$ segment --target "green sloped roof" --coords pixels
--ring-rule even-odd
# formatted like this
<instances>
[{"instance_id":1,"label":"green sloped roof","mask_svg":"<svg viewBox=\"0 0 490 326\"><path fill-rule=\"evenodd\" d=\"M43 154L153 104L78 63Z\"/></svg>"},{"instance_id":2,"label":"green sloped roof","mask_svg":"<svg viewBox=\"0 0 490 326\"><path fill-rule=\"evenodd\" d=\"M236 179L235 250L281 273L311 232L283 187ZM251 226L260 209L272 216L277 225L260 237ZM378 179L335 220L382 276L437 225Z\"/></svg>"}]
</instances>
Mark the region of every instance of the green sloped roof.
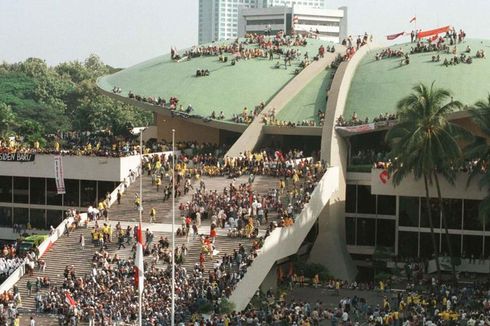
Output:
<instances>
[{"instance_id":1,"label":"green sloped roof","mask_svg":"<svg viewBox=\"0 0 490 326\"><path fill-rule=\"evenodd\" d=\"M325 112L327 99L326 95L331 83L333 76L333 70L329 69L323 71L311 81L290 101L286 105L277 115L277 119L285 121L289 121L296 122L304 120L314 120L319 123L318 114L319 110Z\"/></svg>"},{"instance_id":2,"label":"green sloped roof","mask_svg":"<svg viewBox=\"0 0 490 326\"><path fill-rule=\"evenodd\" d=\"M178 63L171 60L169 55L164 55L147 61L102 78L98 79L98 86L107 91L112 91L114 86L121 87L123 97L129 91L142 96L160 96L167 99L171 96L176 96L185 107L191 103L195 114L207 116L214 110L218 114L222 109L227 119L231 117L233 113L241 113L244 107L252 109L261 102L267 102L289 81L295 76L294 72L299 60L286 70L281 59L281 69L275 69L274 66L278 60L259 59L241 60L233 67L230 63L232 56L228 53L228 63L220 63L217 56L194 58L188 61ZM325 43L318 40L308 39L308 46L299 48L303 55L307 50L310 58L317 53L318 47ZM210 70L210 76L202 77L194 77L197 69L206 69Z\"/></svg>"},{"instance_id":3,"label":"green sloped roof","mask_svg":"<svg viewBox=\"0 0 490 326\"><path fill-rule=\"evenodd\" d=\"M448 89L452 91L454 98L468 105L472 105L478 100L486 98L490 90L490 40L482 40L470 39L456 46L458 57L470 45L473 64L460 64L453 66L446 67L442 64L445 58L450 59L453 55L440 53L441 62L435 63L431 61L435 52L416 54L410 55L410 65L400 65L401 58L389 58L376 61L374 56L378 50L372 51L365 56L359 65L353 78L346 105L344 116L350 118L355 111L360 119L367 117L372 118L386 112L395 112L397 102L411 92L411 88L420 82L429 84L434 81L437 87ZM405 52L409 52L411 44L393 45L391 48L396 50L402 48ZM487 57L483 59L475 58L476 51L483 48Z\"/></svg>"}]
</instances>

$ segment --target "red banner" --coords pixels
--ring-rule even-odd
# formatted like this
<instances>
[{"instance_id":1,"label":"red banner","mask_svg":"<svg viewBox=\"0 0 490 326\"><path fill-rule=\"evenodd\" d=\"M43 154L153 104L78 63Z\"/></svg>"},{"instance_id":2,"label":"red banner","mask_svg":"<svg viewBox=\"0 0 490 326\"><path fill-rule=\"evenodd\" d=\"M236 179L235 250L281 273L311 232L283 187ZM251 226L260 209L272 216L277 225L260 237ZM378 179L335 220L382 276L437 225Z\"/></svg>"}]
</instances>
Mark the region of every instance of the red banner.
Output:
<instances>
[{"instance_id":1,"label":"red banner","mask_svg":"<svg viewBox=\"0 0 490 326\"><path fill-rule=\"evenodd\" d=\"M446 27L442 27L435 29L424 31L419 32L416 36L420 39L426 37L435 35L448 32L450 30L450 26L444 26Z\"/></svg>"}]
</instances>

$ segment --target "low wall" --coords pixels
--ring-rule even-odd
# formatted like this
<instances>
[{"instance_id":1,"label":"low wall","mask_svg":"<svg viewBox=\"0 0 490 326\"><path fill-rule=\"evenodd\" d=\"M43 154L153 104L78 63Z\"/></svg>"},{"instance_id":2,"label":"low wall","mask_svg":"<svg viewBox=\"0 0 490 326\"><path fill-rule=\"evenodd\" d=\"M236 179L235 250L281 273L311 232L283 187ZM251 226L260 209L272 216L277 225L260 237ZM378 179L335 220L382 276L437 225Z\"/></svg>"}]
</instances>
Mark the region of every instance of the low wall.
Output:
<instances>
[{"instance_id":1,"label":"low wall","mask_svg":"<svg viewBox=\"0 0 490 326\"><path fill-rule=\"evenodd\" d=\"M257 256L251 265L232 293L230 299L235 305L237 311L244 310L276 261L289 256L295 254L298 250L323 209L329 200L332 193L336 190L339 171L338 167L331 167L326 172L312 193L310 202L302 211L296 219L294 224L290 227L276 228L265 241Z\"/></svg>"}]
</instances>

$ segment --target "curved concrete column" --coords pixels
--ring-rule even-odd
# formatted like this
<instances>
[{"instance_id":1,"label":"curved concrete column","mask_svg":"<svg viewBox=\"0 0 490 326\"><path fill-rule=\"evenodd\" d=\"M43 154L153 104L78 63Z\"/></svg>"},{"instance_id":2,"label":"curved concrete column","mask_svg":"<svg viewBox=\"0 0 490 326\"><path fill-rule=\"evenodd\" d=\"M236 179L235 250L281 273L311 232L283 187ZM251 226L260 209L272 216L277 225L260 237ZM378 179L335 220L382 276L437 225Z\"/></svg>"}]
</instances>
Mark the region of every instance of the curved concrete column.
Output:
<instances>
[{"instance_id":1,"label":"curved concrete column","mask_svg":"<svg viewBox=\"0 0 490 326\"><path fill-rule=\"evenodd\" d=\"M326 111L325 121L322 132L321 157L328 165L339 167L338 191L334 193L319 219L319 234L310 254L310 261L326 266L333 275L341 279L354 280L357 274L357 270L347 249L345 238L345 203L347 156L347 146L345 140L335 132L335 126L336 118L343 113L353 76L362 58L374 47L371 43L359 49L350 61L342 63L335 74L329 94Z\"/></svg>"},{"instance_id":2,"label":"curved concrete column","mask_svg":"<svg viewBox=\"0 0 490 326\"><path fill-rule=\"evenodd\" d=\"M264 128L263 117L274 109L276 114L280 112L286 105L292 99L310 82L322 71L328 67L335 59L339 53L343 54L345 51L345 47L339 45L335 53L326 53L324 57L311 63L283 87L266 106L261 114L257 117L254 120L229 150L226 156L238 156L240 152L249 151L253 151L264 135L263 126Z\"/></svg>"}]
</instances>

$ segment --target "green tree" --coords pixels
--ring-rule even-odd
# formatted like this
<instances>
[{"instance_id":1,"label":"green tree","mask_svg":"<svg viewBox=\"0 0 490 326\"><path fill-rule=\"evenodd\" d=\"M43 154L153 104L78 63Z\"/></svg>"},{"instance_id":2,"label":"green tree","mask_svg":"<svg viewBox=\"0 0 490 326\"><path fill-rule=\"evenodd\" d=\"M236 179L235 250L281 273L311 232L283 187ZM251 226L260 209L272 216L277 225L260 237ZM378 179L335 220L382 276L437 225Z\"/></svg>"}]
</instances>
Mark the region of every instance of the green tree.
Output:
<instances>
[{"instance_id":1,"label":"green tree","mask_svg":"<svg viewBox=\"0 0 490 326\"><path fill-rule=\"evenodd\" d=\"M487 188L487 196L481 201L479 209L479 215L483 222L489 221L490 211L490 176L488 172L488 163L490 160L490 145L487 140L490 139L490 93L486 101L482 100L477 102L470 110L474 122L481 129L481 134L474 134L473 142L466 148L465 153L467 158L474 162L474 166L470 174L468 181L469 184L478 174L482 176L479 182L480 189Z\"/></svg>"},{"instance_id":2,"label":"green tree","mask_svg":"<svg viewBox=\"0 0 490 326\"><path fill-rule=\"evenodd\" d=\"M15 114L10 106L4 103L0 103L0 133L2 137L8 135L12 126L15 125L16 120L16 116Z\"/></svg>"},{"instance_id":3,"label":"green tree","mask_svg":"<svg viewBox=\"0 0 490 326\"><path fill-rule=\"evenodd\" d=\"M440 277L440 267L431 214L429 186L435 183L439 205L445 231L446 244L451 258L453 280L456 281L456 276L452 248L448 232L446 217L444 213L443 202L440 188L439 175L443 176L449 183L454 184L455 172L453 168L462 157L462 152L457 142L462 132L461 128L446 119L450 113L462 106L460 102L451 100L451 96L448 90L435 88L433 84L429 87L421 83L413 88L414 92L398 102L397 108L399 123L387 133L386 140L391 146L390 157L393 161L392 178L394 185L399 185L404 178L412 174L416 180L424 179L427 210L438 274Z\"/></svg>"}]
</instances>

